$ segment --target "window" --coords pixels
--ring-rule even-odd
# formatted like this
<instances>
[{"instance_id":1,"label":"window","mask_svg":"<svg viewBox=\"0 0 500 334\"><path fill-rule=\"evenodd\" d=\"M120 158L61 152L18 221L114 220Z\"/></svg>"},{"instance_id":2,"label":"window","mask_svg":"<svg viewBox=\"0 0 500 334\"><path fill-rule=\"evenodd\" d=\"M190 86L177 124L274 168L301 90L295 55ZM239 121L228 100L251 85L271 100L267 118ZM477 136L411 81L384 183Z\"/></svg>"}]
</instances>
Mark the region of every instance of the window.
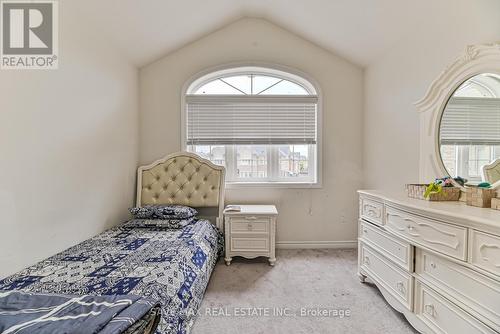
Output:
<instances>
[{"instance_id":1,"label":"window","mask_svg":"<svg viewBox=\"0 0 500 334\"><path fill-rule=\"evenodd\" d=\"M226 167L226 180L231 183L308 184L317 183L318 137L318 98L315 87L303 78L292 74L272 69L253 67L244 67L212 73L194 81L189 87L185 96L184 138L186 149L216 163Z\"/></svg>"},{"instance_id":2,"label":"window","mask_svg":"<svg viewBox=\"0 0 500 334\"><path fill-rule=\"evenodd\" d=\"M443 162L446 168L451 175L460 175L473 182L480 182L482 179L482 170L483 166L489 164L500 157L500 145L441 145L441 154Z\"/></svg>"}]
</instances>

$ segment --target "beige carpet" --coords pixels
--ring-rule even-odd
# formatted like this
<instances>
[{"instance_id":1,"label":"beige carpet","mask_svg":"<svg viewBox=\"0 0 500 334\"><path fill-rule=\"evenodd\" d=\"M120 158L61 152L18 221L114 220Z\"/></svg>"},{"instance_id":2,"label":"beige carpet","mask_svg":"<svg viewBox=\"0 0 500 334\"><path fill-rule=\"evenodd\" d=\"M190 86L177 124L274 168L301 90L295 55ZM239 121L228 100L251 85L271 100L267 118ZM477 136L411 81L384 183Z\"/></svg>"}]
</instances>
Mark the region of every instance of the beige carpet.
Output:
<instances>
[{"instance_id":1,"label":"beige carpet","mask_svg":"<svg viewBox=\"0 0 500 334\"><path fill-rule=\"evenodd\" d=\"M375 286L360 283L356 274L356 250L326 250L279 250L276 266L271 268L264 260L251 261L236 258L229 267L219 262L211 279L197 320L193 328L192 334L218 333L244 334L271 333L283 334L300 333L368 333L372 334L389 333L401 334L416 333L401 315L392 309L385 301ZM350 316L345 316L346 310L350 311ZM339 317L343 310L345 317Z\"/></svg>"}]
</instances>

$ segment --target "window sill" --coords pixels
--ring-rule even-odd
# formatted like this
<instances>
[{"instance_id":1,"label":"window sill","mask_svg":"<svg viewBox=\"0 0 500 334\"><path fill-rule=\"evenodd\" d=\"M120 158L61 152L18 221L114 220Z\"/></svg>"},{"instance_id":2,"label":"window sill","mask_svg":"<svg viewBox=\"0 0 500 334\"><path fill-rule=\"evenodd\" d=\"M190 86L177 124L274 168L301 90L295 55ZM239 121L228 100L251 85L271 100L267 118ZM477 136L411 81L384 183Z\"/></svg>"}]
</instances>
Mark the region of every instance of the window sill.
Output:
<instances>
[{"instance_id":1,"label":"window sill","mask_svg":"<svg viewBox=\"0 0 500 334\"><path fill-rule=\"evenodd\" d=\"M228 189L253 188L272 188L295 189L303 189L307 188L311 189L311 188L315 189L322 188L322 184L319 182L309 183L311 182L226 182L225 186Z\"/></svg>"}]
</instances>

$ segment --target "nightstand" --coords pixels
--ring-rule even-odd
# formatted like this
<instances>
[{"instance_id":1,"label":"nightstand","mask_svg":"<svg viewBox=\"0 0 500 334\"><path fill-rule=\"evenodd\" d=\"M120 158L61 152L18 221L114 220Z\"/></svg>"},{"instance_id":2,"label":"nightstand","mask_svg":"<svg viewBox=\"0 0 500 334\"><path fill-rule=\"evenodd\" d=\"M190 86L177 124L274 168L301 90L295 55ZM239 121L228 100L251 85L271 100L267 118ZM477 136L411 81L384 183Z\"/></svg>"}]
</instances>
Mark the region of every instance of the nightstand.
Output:
<instances>
[{"instance_id":1,"label":"nightstand","mask_svg":"<svg viewBox=\"0 0 500 334\"><path fill-rule=\"evenodd\" d=\"M255 258L260 256L269 257L269 265L273 266L276 262L275 251L275 246L276 222L278 213L275 205L239 205L240 211L224 211L225 255L225 261L227 265L230 265L233 256L240 256L246 258Z\"/></svg>"}]
</instances>

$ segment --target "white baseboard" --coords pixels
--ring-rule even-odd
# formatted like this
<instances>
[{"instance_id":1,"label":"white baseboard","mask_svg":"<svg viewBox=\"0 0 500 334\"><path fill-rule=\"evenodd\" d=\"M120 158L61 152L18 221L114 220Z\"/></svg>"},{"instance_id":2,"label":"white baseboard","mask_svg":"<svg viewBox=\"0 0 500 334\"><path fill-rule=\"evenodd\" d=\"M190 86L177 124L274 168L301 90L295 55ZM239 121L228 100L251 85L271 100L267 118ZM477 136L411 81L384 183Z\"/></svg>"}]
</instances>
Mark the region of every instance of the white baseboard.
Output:
<instances>
[{"instance_id":1,"label":"white baseboard","mask_svg":"<svg viewBox=\"0 0 500 334\"><path fill-rule=\"evenodd\" d=\"M358 243L355 239L351 241L282 241L276 242L276 247L279 249L323 249L327 248L334 249L350 249L357 248Z\"/></svg>"}]
</instances>

